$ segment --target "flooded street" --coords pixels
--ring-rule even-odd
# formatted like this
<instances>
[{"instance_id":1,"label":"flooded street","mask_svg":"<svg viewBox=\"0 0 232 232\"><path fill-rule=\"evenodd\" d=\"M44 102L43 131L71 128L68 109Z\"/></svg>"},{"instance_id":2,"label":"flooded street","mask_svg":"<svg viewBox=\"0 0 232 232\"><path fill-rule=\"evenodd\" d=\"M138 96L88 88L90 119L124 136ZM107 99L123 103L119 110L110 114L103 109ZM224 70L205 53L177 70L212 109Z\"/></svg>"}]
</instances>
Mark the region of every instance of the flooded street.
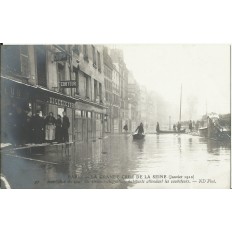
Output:
<instances>
[{"instance_id":1,"label":"flooded street","mask_svg":"<svg viewBox=\"0 0 232 232\"><path fill-rule=\"evenodd\" d=\"M93 142L68 145L55 145L34 149L30 151L20 150L14 152L2 154L2 173L7 179L12 188L230 188L230 144L224 144L221 142L210 140L186 134L177 135L173 134L165 134L161 135L151 134L146 135L145 140L133 140L132 135L123 134L119 135L110 135L104 139Z\"/></svg>"}]
</instances>

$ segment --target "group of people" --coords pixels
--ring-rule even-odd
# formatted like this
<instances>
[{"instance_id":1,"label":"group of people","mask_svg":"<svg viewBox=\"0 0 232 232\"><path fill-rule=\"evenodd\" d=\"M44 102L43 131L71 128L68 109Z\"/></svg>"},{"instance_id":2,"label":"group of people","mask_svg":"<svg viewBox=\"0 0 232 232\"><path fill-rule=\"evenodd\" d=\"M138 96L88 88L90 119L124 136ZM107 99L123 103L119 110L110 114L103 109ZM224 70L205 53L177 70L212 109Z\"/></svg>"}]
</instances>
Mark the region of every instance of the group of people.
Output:
<instances>
[{"instance_id":1,"label":"group of people","mask_svg":"<svg viewBox=\"0 0 232 232\"><path fill-rule=\"evenodd\" d=\"M51 111L48 116L41 116L41 111L37 110L35 115L32 115L31 109L27 107L23 107L12 105L6 110L3 120L2 118L3 124L2 132L3 134L2 138L6 143L10 143L14 145L21 145L33 143L39 144L45 142L56 142L60 143L65 142L69 142L69 137L68 130L70 126L69 118L67 116L65 110L63 113L63 118L59 115L55 118Z\"/></svg>"},{"instance_id":2,"label":"group of people","mask_svg":"<svg viewBox=\"0 0 232 232\"><path fill-rule=\"evenodd\" d=\"M181 130L181 123L179 121L178 123L173 125L173 130L176 131L180 132Z\"/></svg>"}]
</instances>

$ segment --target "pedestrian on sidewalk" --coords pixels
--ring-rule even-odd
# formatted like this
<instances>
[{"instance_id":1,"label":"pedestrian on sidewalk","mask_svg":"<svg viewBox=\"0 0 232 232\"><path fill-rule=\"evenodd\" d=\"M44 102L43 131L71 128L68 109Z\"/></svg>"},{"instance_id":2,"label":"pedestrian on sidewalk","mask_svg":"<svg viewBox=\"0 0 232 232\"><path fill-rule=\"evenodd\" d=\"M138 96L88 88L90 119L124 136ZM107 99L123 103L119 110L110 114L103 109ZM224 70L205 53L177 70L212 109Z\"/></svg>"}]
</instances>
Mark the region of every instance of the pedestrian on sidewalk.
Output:
<instances>
[{"instance_id":1,"label":"pedestrian on sidewalk","mask_svg":"<svg viewBox=\"0 0 232 232\"><path fill-rule=\"evenodd\" d=\"M60 115L57 116L56 125L56 132L55 137L57 142L60 143L62 142L62 120Z\"/></svg>"},{"instance_id":2,"label":"pedestrian on sidewalk","mask_svg":"<svg viewBox=\"0 0 232 232\"><path fill-rule=\"evenodd\" d=\"M69 137L68 130L70 126L69 117L68 119L67 114L64 110L63 115L63 121L62 128L63 138L63 142L69 142Z\"/></svg>"},{"instance_id":3,"label":"pedestrian on sidewalk","mask_svg":"<svg viewBox=\"0 0 232 232\"><path fill-rule=\"evenodd\" d=\"M23 117L22 121L23 120L22 124L23 128L23 132L24 132L22 136L23 136L23 144L33 143L32 142L32 113L30 108L29 107L25 107L23 113Z\"/></svg>"},{"instance_id":4,"label":"pedestrian on sidewalk","mask_svg":"<svg viewBox=\"0 0 232 232\"><path fill-rule=\"evenodd\" d=\"M40 112L38 109L36 112L36 115L32 117L32 124L33 136L33 140L36 144L40 144L44 142L44 119L40 116Z\"/></svg>"},{"instance_id":5,"label":"pedestrian on sidewalk","mask_svg":"<svg viewBox=\"0 0 232 232\"><path fill-rule=\"evenodd\" d=\"M56 119L54 117L52 112L51 111L47 117L46 116L45 123L45 140L51 143L52 142L55 140L55 127Z\"/></svg>"}]
</instances>

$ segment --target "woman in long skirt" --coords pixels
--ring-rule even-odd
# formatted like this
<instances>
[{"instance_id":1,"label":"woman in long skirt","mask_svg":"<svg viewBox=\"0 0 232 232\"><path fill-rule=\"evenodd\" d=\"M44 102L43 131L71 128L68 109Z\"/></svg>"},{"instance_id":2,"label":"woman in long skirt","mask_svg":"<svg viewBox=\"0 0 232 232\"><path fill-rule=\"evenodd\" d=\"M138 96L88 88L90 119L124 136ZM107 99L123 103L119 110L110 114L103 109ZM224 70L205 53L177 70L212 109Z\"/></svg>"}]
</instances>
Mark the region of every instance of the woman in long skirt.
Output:
<instances>
[{"instance_id":1,"label":"woman in long skirt","mask_svg":"<svg viewBox=\"0 0 232 232\"><path fill-rule=\"evenodd\" d=\"M51 142L53 142L55 139L55 127L56 119L54 117L52 111L51 113L50 111L49 116L46 117L45 122L45 140Z\"/></svg>"}]
</instances>

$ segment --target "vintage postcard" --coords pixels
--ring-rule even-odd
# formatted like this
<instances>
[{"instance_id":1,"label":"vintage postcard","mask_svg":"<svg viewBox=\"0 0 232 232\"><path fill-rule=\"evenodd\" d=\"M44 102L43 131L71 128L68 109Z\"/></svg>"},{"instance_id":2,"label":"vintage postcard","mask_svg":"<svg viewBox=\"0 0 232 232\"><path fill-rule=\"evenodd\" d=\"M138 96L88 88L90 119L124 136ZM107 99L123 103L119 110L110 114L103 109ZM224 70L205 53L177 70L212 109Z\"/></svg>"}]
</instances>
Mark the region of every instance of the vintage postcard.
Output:
<instances>
[{"instance_id":1,"label":"vintage postcard","mask_svg":"<svg viewBox=\"0 0 232 232\"><path fill-rule=\"evenodd\" d=\"M231 188L231 114L230 110L231 82L231 45L167 44L139 44L72 44L10 45L2 44L1 50L1 188L24 189L123 189L139 188L148 189L182 189L194 188L227 189Z\"/></svg>"}]
</instances>

